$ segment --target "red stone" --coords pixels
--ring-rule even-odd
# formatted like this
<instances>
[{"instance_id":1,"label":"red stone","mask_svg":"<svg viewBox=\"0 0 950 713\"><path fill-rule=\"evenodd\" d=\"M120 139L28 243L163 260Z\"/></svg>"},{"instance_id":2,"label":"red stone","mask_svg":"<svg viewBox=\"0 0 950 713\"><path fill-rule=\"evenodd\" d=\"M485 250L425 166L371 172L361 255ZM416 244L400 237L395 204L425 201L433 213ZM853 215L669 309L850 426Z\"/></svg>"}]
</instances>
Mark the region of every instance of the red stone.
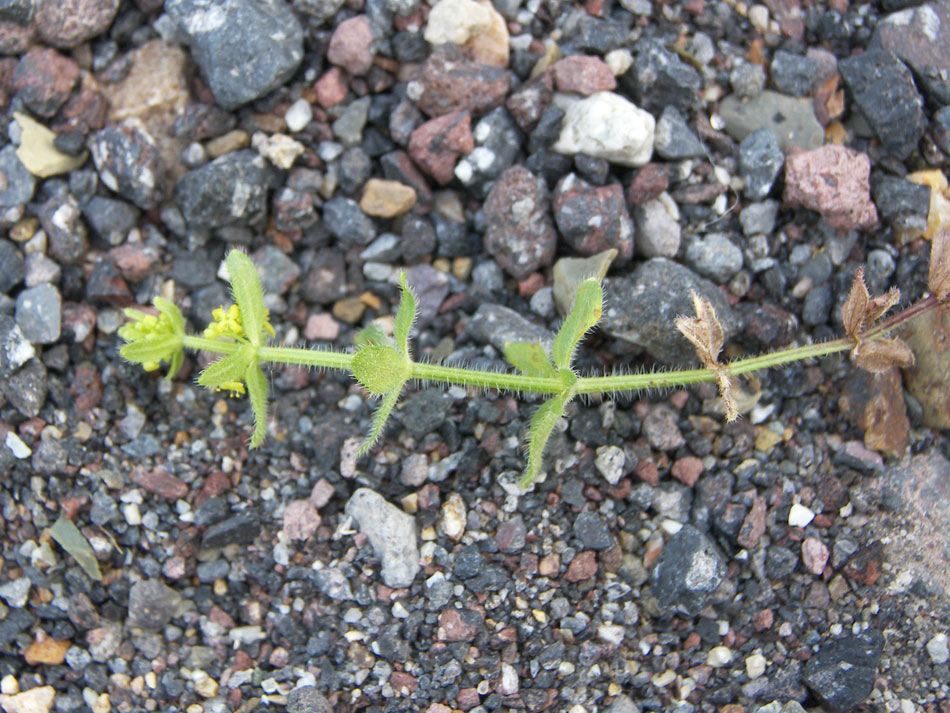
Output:
<instances>
[{"instance_id":1,"label":"red stone","mask_svg":"<svg viewBox=\"0 0 950 713\"><path fill-rule=\"evenodd\" d=\"M565 574L566 581L576 582L591 578L597 574L597 563L596 552L592 550L585 550L576 554L569 565Z\"/></svg>"},{"instance_id":2,"label":"red stone","mask_svg":"<svg viewBox=\"0 0 950 713\"><path fill-rule=\"evenodd\" d=\"M419 69L419 76L415 81L423 85L421 96L416 103L419 109L432 118L459 110L468 110L477 114L486 112L502 103L510 87L510 79L506 70L496 67L482 64L466 58L456 45L446 44L434 48L428 59Z\"/></svg>"},{"instance_id":3,"label":"red stone","mask_svg":"<svg viewBox=\"0 0 950 713\"><path fill-rule=\"evenodd\" d=\"M394 671L390 676L389 682L393 689L400 695L412 695L415 691L418 685L417 679L408 673L400 671Z\"/></svg>"},{"instance_id":4,"label":"red stone","mask_svg":"<svg viewBox=\"0 0 950 713\"><path fill-rule=\"evenodd\" d=\"M813 537L808 537L802 543L801 549L803 562L807 570L814 575L821 575L828 562L830 554L828 547L817 538Z\"/></svg>"},{"instance_id":5,"label":"red stone","mask_svg":"<svg viewBox=\"0 0 950 713\"><path fill-rule=\"evenodd\" d=\"M597 57L585 55L571 55L555 62L551 69L558 92L575 92L586 96L602 91L610 91L616 88L616 80L612 72L605 62Z\"/></svg>"},{"instance_id":6,"label":"red stone","mask_svg":"<svg viewBox=\"0 0 950 713\"><path fill-rule=\"evenodd\" d=\"M478 617L477 613L469 610L463 611L452 608L441 611L439 619L439 625L437 636L440 641L453 642L472 641L478 633L479 628L475 622Z\"/></svg>"},{"instance_id":7,"label":"red stone","mask_svg":"<svg viewBox=\"0 0 950 713\"><path fill-rule=\"evenodd\" d=\"M78 64L74 60L48 48L34 48L21 57L14 76L14 87L25 104L35 113L44 117L52 117L67 100L78 80L80 72Z\"/></svg>"},{"instance_id":8,"label":"red stone","mask_svg":"<svg viewBox=\"0 0 950 713\"><path fill-rule=\"evenodd\" d=\"M373 60L372 44L374 40L372 29L368 18L364 15L359 15L339 23L331 38L327 51L327 57L330 62L344 68L353 75L362 75L367 73L372 66Z\"/></svg>"},{"instance_id":9,"label":"red stone","mask_svg":"<svg viewBox=\"0 0 950 713\"><path fill-rule=\"evenodd\" d=\"M835 144L828 144L812 151L799 151L791 153L786 160L784 201L790 207L801 206L820 213L830 227L846 230L870 227L877 223L877 211L870 198L869 178L871 161L867 155Z\"/></svg>"},{"instance_id":10,"label":"red stone","mask_svg":"<svg viewBox=\"0 0 950 713\"><path fill-rule=\"evenodd\" d=\"M693 456L686 456L674 462L671 468L671 474L678 480L689 487L693 487L704 470L703 462L700 458Z\"/></svg>"},{"instance_id":11,"label":"red stone","mask_svg":"<svg viewBox=\"0 0 950 713\"><path fill-rule=\"evenodd\" d=\"M637 170L631 182L627 197L628 201L634 205L641 205L656 198L669 187L670 177L668 167L659 164L651 163Z\"/></svg>"},{"instance_id":12,"label":"red stone","mask_svg":"<svg viewBox=\"0 0 950 713\"><path fill-rule=\"evenodd\" d=\"M750 510L742 524L737 539L737 541L740 546L750 550L755 548L759 540L765 532L766 526L765 527L766 506L764 501L760 497L756 497Z\"/></svg>"},{"instance_id":13,"label":"red stone","mask_svg":"<svg viewBox=\"0 0 950 713\"><path fill-rule=\"evenodd\" d=\"M474 140L471 133L469 111L459 110L424 123L412 132L408 147L410 157L422 170L437 180L440 184L445 185L453 179L455 164L461 153L468 154L474 149Z\"/></svg>"},{"instance_id":14,"label":"red stone","mask_svg":"<svg viewBox=\"0 0 950 713\"><path fill-rule=\"evenodd\" d=\"M343 101L347 94L347 87L345 77L343 71L338 67L333 67L324 74L315 84L316 96L316 102L325 108L335 105Z\"/></svg>"},{"instance_id":15,"label":"red stone","mask_svg":"<svg viewBox=\"0 0 950 713\"><path fill-rule=\"evenodd\" d=\"M132 482L149 492L173 500L184 498L189 492L189 486L178 477L161 469L157 469L149 471L138 465L133 470L131 476Z\"/></svg>"}]
</instances>

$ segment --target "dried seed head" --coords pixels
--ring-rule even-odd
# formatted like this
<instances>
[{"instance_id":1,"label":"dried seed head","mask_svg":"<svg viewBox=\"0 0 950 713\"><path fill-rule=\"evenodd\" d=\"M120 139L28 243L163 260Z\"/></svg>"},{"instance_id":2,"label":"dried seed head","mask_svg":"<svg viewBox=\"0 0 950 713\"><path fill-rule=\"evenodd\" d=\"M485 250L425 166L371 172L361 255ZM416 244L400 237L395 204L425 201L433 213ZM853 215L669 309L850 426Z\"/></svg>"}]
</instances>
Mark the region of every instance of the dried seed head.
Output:
<instances>
[{"instance_id":1,"label":"dried seed head","mask_svg":"<svg viewBox=\"0 0 950 713\"><path fill-rule=\"evenodd\" d=\"M842 307L842 320L846 333L856 340L864 324L870 300L870 296L863 279L864 273L863 267L858 267L848 297Z\"/></svg>"},{"instance_id":2,"label":"dried seed head","mask_svg":"<svg viewBox=\"0 0 950 713\"><path fill-rule=\"evenodd\" d=\"M932 241L929 272L928 277L928 287L938 300L944 302L950 295L950 227L945 226L937 232Z\"/></svg>"},{"instance_id":3,"label":"dried seed head","mask_svg":"<svg viewBox=\"0 0 950 713\"><path fill-rule=\"evenodd\" d=\"M859 344L851 351L851 356L856 365L865 370L872 373L880 373L888 371L892 366L903 368L911 366L916 362L913 353L906 343L896 338L883 338Z\"/></svg>"},{"instance_id":4,"label":"dried seed head","mask_svg":"<svg viewBox=\"0 0 950 713\"><path fill-rule=\"evenodd\" d=\"M717 318L714 309L708 300L691 289L691 295L696 313L696 318L681 317L676 320L676 327L692 344L700 360L707 368L714 369L718 367L718 356L722 349L724 340L722 327Z\"/></svg>"}]
</instances>

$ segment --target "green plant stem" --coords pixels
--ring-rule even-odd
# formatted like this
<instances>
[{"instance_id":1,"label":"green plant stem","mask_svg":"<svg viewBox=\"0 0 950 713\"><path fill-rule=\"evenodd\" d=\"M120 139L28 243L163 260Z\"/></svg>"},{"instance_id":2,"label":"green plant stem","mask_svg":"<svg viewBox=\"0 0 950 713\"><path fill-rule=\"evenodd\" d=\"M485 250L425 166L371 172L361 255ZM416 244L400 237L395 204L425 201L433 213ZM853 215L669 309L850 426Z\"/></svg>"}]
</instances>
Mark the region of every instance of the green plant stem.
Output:
<instances>
[{"instance_id":1,"label":"green plant stem","mask_svg":"<svg viewBox=\"0 0 950 713\"><path fill-rule=\"evenodd\" d=\"M409 378L448 385L531 393L548 394L562 393L567 388L560 378L535 377L517 373L484 371L411 361ZM698 369L664 371L651 373L580 377L571 388L574 395L630 392L658 388L668 388L715 381L717 370L702 368ZM854 341L848 337L779 351L734 361L726 365L729 374L738 375L781 366L794 362L849 351L854 347ZM348 353L292 347L263 346L258 349L258 362L270 362L349 371L353 356ZM862 341L871 341L883 337L901 324L936 306L939 302L931 295L867 330L862 336ZM182 342L186 348L228 355L235 353L242 346L237 342L186 336Z\"/></svg>"}]
</instances>

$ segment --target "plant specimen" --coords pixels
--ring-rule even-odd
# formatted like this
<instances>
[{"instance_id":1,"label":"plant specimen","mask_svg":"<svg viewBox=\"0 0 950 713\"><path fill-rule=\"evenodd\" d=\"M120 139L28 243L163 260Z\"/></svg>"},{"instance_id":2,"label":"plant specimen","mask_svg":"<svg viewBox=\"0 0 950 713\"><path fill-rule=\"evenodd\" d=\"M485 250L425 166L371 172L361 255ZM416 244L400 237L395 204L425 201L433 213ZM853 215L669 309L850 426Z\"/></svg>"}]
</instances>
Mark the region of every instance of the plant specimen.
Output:
<instances>
[{"instance_id":1,"label":"plant specimen","mask_svg":"<svg viewBox=\"0 0 950 713\"><path fill-rule=\"evenodd\" d=\"M544 449L557 422L574 397L682 386L710 381L716 382L730 421L739 416L732 389L736 376L801 360L849 351L854 364L873 373L911 365L915 359L907 345L891 334L898 325L946 302L950 296L950 230L943 230L933 240L928 284L931 294L889 318L881 319L900 299L899 289L871 299L859 268L841 314L847 336L832 341L791 348L726 363L718 361L723 345L723 331L710 302L693 293L695 316L677 318L675 326L693 344L703 368L639 374L584 376L573 368L576 346L601 317L603 297L600 282L591 277L578 286L572 307L547 351L540 343L508 342L504 355L516 371L504 373L452 367L413 360L409 339L416 313L416 299L403 273L400 277L401 298L391 337L374 324L358 333L353 353L267 345L268 338L275 336L264 302L259 277L248 255L234 249L225 257L235 303L215 310L212 321L200 336L186 334L183 316L173 303L157 296L153 302L157 314L127 308L128 323L118 332L126 342L119 352L126 359L154 371L161 362L169 362L168 379L181 367L184 348L222 355L199 375L198 383L211 389L249 396L255 423L249 446L258 448L265 438L267 417L267 382L261 364L279 363L348 371L371 394L381 399L369 432L359 451L363 455L377 440L408 381L415 381L548 395L532 416L527 438L527 464L521 485L528 488L542 472Z\"/></svg>"}]
</instances>

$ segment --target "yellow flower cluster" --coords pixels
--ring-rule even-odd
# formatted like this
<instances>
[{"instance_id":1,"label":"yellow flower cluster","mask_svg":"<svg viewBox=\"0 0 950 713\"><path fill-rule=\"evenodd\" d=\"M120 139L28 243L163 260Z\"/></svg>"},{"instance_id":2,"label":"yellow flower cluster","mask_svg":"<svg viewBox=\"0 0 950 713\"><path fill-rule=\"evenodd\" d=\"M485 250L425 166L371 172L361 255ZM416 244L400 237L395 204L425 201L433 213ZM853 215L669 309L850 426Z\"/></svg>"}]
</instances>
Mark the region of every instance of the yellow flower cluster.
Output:
<instances>
[{"instance_id":1,"label":"yellow flower cluster","mask_svg":"<svg viewBox=\"0 0 950 713\"><path fill-rule=\"evenodd\" d=\"M241 317L240 309L236 304L232 304L226 309L222 306L212 311L213 320L204 331L205 338L214 339L221 337L229 337L240 338L244 332Z\"/></svg>"},{"instance_id":2,"label":"yellow flower cluster","mask_svg":"<svg viewBox=\"0 0 950 713\"><path fill-rule=\"evenodd\" d=\"M173 328L170 320L167 315L163 313L157 316L137 310L129 309L125 312L132 320L119 329L119 336L128 343L155 343L173 333ZM159 361L150 361L141 362L143 367L146 371L156 371L160 365Z\"/></svg>"}]
</instances>

